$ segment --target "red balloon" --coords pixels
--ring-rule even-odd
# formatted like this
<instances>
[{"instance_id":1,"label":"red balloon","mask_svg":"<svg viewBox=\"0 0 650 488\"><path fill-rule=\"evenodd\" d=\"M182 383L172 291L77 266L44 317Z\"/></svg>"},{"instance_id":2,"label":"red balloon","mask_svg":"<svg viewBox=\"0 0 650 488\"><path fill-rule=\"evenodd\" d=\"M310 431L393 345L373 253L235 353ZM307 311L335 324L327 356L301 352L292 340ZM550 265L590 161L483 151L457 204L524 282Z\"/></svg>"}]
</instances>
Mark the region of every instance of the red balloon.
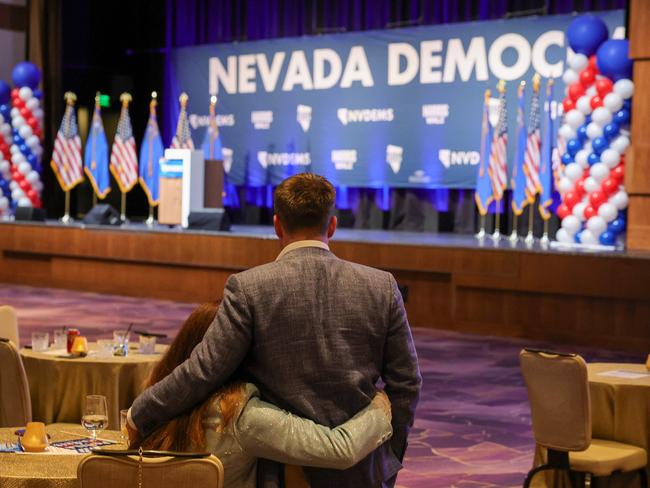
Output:
<instances>
[{"instance_id":1,"label":"red balloon","mask_svg":"<svg viewBox=\"0 0 650 488\"><path fill-rule=\"evenodd\" d=\"M28 118L31 114L30 110L26 107L22 107L24 108L20 108L20 113L24 118Z\"/></svg>"},{"instance_id":2,"label":"red balloon","mask_svg":"<svg viewBox=\"0 0 650 488\"><path fill-rule=\"evenodd\" d=\"M563 219L571 213L569 209L566 204L562 203L557 208L556 212L559 218Z\"/></svg>"},{"instance_id":3,"label":"red balloon","mask_svg":"<svg viewBox=\"0 0 650 488\"><path fill-rule=\"evenodd\" d=\"M584 178L582 178L577 181L576 182L574 188L574 192L578 194L580 197L584 196L586 189L585 191L584 184Z\"/></svg>"},{"instance_id":4,"label":"red balloon","mask_svg":"<svg viewBox=\"0 0 650 488\"><path fill-rule=\"evenodd\" d=\"M26 180L22 179L23 180L20 180L18 184L19 184L20 188L25 191L29 190L31 188L29 184Z\"/></svg>"},{"instance_id":5,"label":"red balloon","mask_svg":"<svg viewBox=\"0 0 650 488\"><path fill-rule=\"evenodd\" d=\"M25 107L25 103L20 97L13 99L13 105L18 108L21 109L24 107Z\"/></svg>"},{"instance_id":6,"label":"red balloon","mask_svg":"<svg viewBox=\"0 0 650 488\"><path fill-rule=\"evenodd\" d=\"M613 83L609 78L602 77L597 80L595 85L597 93L602 97L603 97L607 94L612 91L613 87Z\"/></svg>"},{"instance_id":7,"label":"red balloon","mask_svg":"<svg viewBox=\"0 0 650 488\"><path fill-rule=\"evenodd\" d=\"M584 214L586 220L587 218L587 220L596 215L597 215L597 211L592 205L588 205L585 207Z\"/></svg>"},{"instance_id":8,"label":"red balloon","mask_svg":"<svg viewBox=\"0 0 650 488\"><path fill-rule=\"evenodd\" d=\"M588 67L592 69L596 72L598 72L597 64L597 60L596 55L593 55L589 57L588 62Z\"/></svg>"},{"instance_id":9,"label":"red balloon","mask_svg":"<svg viewBox=\"0 0 650 488\"><path fill-rule=\"evenodd\" d=\"M569 98L566 98L563 102L564 113L567 113L572 110L576 107L575 101Z\"/></svg>"},{"instance_id":10,"label":"red balloon","mask_svg":"<svg viewBox=\"0 0 650 488\"><path fill-rule=\"evenodd\" d=\"M579 77L580 79L580 83L585 87L589 87L595 80L595 78L596 74L594 70L590 68L586 68L580 73Z\"/></svg>"},{"instance_id":11,"label":"red balloon","mask_svg":"<svg viewBox=\"0 0 650 488\"><path fill-rule=\"evenodd\" d=\"M619 184L623 182L624 178L624 166L620 164L618 166L611 171L610 176L613 176L619 183Z\"/></svg>"},{"instance_id":12,"label":"red balloon","mask_svg":"<svg viewBox=\"0 0 650 488\"><path fill-rule=\"evenodd\" d=\"M591 106L594 110L599 107L603 106L603 101L601 97L602 96L596 95L591 98L590 103Z\"/></svg>"},{"instance_id":13,"label":"red balloon","mask_svg":"<svg viewBox=\"0 0 650 488\"><path fill-rule=\"evenodd\" d=\"M574 102L578 100L585 92L585 88L581 83L577 82L570 85L568 90L568 94L569 96Z\"/></svg>"},{"instance_id":14,"label":"red balloon","mask_svg":"<svg viewBox=\"0 0 650 488\"><path fill-rule=\"evenodd\" d=\"M601 186L602 192L609 197L617 191L620 184L616 177L610 175L604 180Z\"/></svg>"},{"instance_id":15,"label":"red balloon","mask_svg":"<svg viewBox=\"0 0 650 488\"><path fill-rule=\"evenodd\" d=\"M38 199L38 195L36 193L33 189L30 189L26 191L26 195L30 200L33 204Z\"/></svg>"},{"instance_id":16,"label":"red balloon","mask_svg":"<svg viewBox=\"0 0 650 488\"><path fill-rule=\"evenodd\" d=\"M12 179L18 182L23 179L23 175L20 173L15 165L13 165L11 171Z\"/></svg>"},{"instance_id":17,"label":"red balloon","mask_svg":"<svg viewBox=\"0 0 650 488\"><path fill-rule=\"evenodd\" d=\"M564 202L569 209L571 210L581 199L579 195L575 192L574 191L570 191L565 194L564 198Z\"/></svg>"},{"instance_id":18,"label":"red balloon","mask_svg":"<svg viewBox=\"0 0 650 488\"><path fill-rule=\"evenodd\" d=\"M596 209L603 203L607 200L607 198L605 194L601 191L600 190L596 190L589 195L589 201L592 207Z\"/></svg>"},{"instance_id":19,"label":"red balloon","mask_svg":"<svg viewBox=\"0 0 650 488\"><path fill-rule=\"evenodd\" d=\"M19 97L19 89L17 88L15 88L11 90L11 97L13 98L15 98Z\"/></svg>"},{"instance_id":20,"label":"red balloon","mask_svg":"<svg viewBox=\"0 0 650 488\"><path fill-rule=\"evenodd\" d=\"M35 129L38 125L38 121L35 117L31 116L29 116L27 120L27 122L32 129Z\"/></svg>"}]
</instances>

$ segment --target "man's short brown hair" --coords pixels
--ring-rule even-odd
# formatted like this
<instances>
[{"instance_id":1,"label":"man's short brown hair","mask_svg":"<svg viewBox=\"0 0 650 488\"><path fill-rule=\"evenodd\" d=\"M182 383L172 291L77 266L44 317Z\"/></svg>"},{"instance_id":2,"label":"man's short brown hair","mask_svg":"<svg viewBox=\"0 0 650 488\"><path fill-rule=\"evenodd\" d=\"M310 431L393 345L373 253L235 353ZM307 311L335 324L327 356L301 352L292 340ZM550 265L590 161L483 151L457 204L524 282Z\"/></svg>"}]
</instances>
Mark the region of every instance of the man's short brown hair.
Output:
<instances>
[{"instance_id":1,"label":"man's short brown hair","mask_svg":"<svg viewBox=\"0 0 650 488\"><path fill-rule=\"evenodd\" d=\"M321 176L310 173L302 173L287 178L276 188L274 198L274 210L284 230L290 233L303 229L316 230L320 233L325 233L334 207L336 191L328 180Z\"/></svg>"}]
</instances>

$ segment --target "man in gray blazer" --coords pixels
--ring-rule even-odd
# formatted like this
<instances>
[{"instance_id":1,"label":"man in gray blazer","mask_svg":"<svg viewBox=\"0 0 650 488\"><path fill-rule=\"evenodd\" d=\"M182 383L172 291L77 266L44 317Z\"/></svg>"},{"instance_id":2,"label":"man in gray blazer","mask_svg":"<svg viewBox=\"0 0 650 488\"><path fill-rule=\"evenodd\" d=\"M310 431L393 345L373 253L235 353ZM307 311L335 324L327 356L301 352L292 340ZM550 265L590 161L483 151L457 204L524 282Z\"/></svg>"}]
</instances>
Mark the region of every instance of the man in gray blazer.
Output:
<instances>
[{"instance_id":1,"label":"man in gray blazer","mask_svg":"<svg viewBox=\"0 0 650 488\"><path fill-rule=\"evenodd\" d=\"M381 378L392 405L393 437L356 466L344 471L308 468L306 473L313 488L368 488L393 486L405 451L421 384L416 354L401 295L392 274L339 259L329 251L328 242L337 227L334 214L335 190L324 177L304 173L287 178L276 188L274 226L283 248L276 261L231 276L226 283L223 300L214 322L190 358L162 381L149 388L136 399L130 411L130 421L142 435L147 435L160 425L202 401L234 375L257 385L265 399L287 410L329 426L339 425L369 404ZM260 463L260 481L273 470L270 463ZM265 480L259 485L270 486Z\"/></svg>"}]
</instances>

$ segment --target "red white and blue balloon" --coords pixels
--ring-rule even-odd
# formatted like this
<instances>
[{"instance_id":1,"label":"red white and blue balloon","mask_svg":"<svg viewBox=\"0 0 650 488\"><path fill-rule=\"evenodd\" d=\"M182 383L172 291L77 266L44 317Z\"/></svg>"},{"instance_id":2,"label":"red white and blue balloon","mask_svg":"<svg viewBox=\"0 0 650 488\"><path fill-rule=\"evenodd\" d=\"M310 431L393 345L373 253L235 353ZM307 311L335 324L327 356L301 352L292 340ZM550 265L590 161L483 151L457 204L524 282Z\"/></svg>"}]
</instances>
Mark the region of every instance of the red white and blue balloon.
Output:
<instances>
[{"instance_id":1,"label":"red white and blue balloon","mask_svg":"<svg viewBox=\"0 0 650 488\"><path fill-rule=\"evenodd\" d=\"M562 103L565 112L564 123L559 130L560 137L566 140L566 152L562 155L563 171L558 186L563 201L556 211L562 221L561 226L556 235L557 240L564 243L575 242L586 244L614 245L625 229L628 197L623 185L625 152L630 143L629 126L634 83L630 80L632 63L628 56L629 45L627 40L607 40L607 29L604 23L594 15L576 17L569 27L567 34L569 45L575 53L568 61L569 67L562 78L567 84L566 97Z\"/></svg>"}]
</instances>

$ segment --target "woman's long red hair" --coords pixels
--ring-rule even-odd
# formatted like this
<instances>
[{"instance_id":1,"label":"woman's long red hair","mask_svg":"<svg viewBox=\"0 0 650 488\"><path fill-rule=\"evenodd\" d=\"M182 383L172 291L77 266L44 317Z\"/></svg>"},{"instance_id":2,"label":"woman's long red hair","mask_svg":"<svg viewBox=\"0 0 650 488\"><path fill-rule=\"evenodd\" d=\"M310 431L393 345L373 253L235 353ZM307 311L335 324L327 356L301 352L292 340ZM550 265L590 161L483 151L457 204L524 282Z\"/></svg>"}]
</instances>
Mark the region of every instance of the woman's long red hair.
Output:
<instances>
[{"instance_id":1,"label":"woman's long red hair","mask_svg":"<svg viewBox=\"0 0 650 488\"><path fill-rule=\"evenodd\" d=\"M132 443L131 448L141 447L145 449L176 451L188 451L192 449L204 449L206 444L204 430L202 422L213 400L212 396L197 407L190 411L178 416L159 428L140 443ZM178 366L188 359L194 349L202 340L207 330L215 318L218 308L217 303L205 303L196 308L186 320L179 332L167 351L154 368L145 386L149 387L166 377ZM234 415L241 392L241 383L233 383L222 388L217 392L220 396L220 406L222 418L222 429L230 424Z\"/></svg>"}]
</instances>

